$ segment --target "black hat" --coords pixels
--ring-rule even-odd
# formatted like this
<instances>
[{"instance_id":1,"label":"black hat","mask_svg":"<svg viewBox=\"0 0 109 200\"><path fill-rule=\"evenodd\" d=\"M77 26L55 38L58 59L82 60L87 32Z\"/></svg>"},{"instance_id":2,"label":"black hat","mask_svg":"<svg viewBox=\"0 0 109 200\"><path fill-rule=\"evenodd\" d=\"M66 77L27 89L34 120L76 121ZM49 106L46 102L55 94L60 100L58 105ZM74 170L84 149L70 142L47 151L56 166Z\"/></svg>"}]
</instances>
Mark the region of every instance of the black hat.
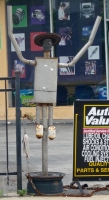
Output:
<instances>
[{"instance_id":1,"label":"black hat","mask_svg":"<svg viewBox=\"0 0 109 200\"><path fill-rule=\"evenodd\" d=\"M54 46L60 42L61 38L59 34L53 33L43 33L45 34L35 35L34 38L34 43L39 46L43 46L43 40L46 39L51 39L52 41L52 45Z\"/></svg>"}]
</instances>

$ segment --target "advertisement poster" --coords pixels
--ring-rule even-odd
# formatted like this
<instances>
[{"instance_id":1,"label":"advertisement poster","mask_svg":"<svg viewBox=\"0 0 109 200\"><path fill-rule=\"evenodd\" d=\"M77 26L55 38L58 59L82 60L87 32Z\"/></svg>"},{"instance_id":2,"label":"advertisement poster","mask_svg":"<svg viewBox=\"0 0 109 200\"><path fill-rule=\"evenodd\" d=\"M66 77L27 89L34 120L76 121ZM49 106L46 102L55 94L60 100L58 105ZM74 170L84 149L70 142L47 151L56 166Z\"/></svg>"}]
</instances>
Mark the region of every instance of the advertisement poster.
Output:
<instances>
[{"instance_id":1,"label":"advertisement poster","mask_svg":"<svg viewBox=\"0 0 109 200\"><path fill-rule=\"evenodd\" d=\"M59 42L59 46L66 45L72 45L72 28L70 27L61 27L63 28L59 28L59 34L61 38L61 41Z\"/></svg>"},{"instance_id":2,"label":"advertisement poster","mask_svg":"<svg viewBox=\"0 0 109 200\"><path fill-rule=\"evenodd\" d=\"M34 36L46 33L47 32L31 32L30 35L30 39L31 51L43 51L43 47L41 46L36 45L34 42Z\"/></svg>"},{"instance_id":3,"label":"advertisement poster","mask_svg":"<svg viewBox=\"0 0 109 200\"><path fill-rule=\"evenodd\" d=\"M85 75L87 75L94 74L95 76L96 72L96 61L86 61L85 64Z\"/></svg>"},{"instance_id":4,"label":"advertisement poster","mask_svg":"<svg viewBox=\"0 0 109 200\"><path fill-rule=\"evenodd\" d=\"M63 68L59 68L59 74L62 75L75 75L75 64L74 66ZM72 56L61 56L63 57L59 57L59 62L62 63L68 63L72 61L74 57Z\"/></svg>"},{"instance_id":5,"label":"advertisement poster","mask_svg":"<svg viewBox=\"0 0 109 200\"><path fill-rule=\"evenodd\" d=\"M34 96L32 95L25 95L23 96L22 94L21 99L21 106L24 107L35 107L36 105L34 98Z\"/></svg>"},{"instance_id":6,"label":"advertisement poster","mask_svg":"<svg viewBox=\"0 0 109 200\"><path fill-rule=\"evenodd\" d=\"M1 22L0 25L0 50L2 46L2 42L1 33Z\"/></svg>"},{"instance_id":7,"label":"advertisement poster","mask_svg":"<svg viewBox=\"0 0 109 200\"><path fill-rule=\"evenodd\" d=\"M27 6L23 5L19 5L17 6L12 6L12 16L13 24L13 28L26 27L27 27Z\"/></svg>"},{"instance_id":8,"label":"advertisement poster","mask_svg":"<svg viewBox=\"0 0 109 200\"><path fill-rule=\"evenodd\" d=\"M25 34L23 33L17 33L19 34L14 34L14 36L19 47L21 51L25 51ZM11 51L14 52L15 52L15 50L11 42Z\"/></svg>"},{"instance_id":9,"label":"advertisement poster","mask_svg":"<svg viewBox=\"0 0 109 200\"><path fill-rule=\"evenodd\" d=\"M87 19L91 18L95 18L95 4L92 2L86 2L84 3L80 3L80 18L87 18Z\"/></svg>"},{"instance_id":10,"label":"advertisement poster","mask_svg":"<svg viewBox=\"0 0 109 200\"><path fill-rule=\"evenodd\" d=\"M58 8L58 19L61 20L70 20L70 3L68 2L60 2L60 4Z\"/></svg>"},{"instance_id":11,"label":"advertisement poster","mask_svg":"<svg viewBox=\"0 0 109 200\"><path fill-rule=\"evenodd\" d=\"M18 60L14 60L14 62L12 72L12 77L15 77L15 72L16 70L20 71L20 78L26 78L26 72L25 65L22 61Z\"/></svg>"},{"instance_id":12,"label":"advertisement poster","mask_svg":"<svg viewBox=\"0 0 109 200\"><path fill-rule=\"evenodd\" d=\"M82 27L82 36L87 37L89 37L91 33L93 27L91 26L86 26Z\"/></svg>"},{"instance_id":13,"label":"advertisement poster","mask_svg":"<svg viewBox=\"0 0 109 200\"><path fill-rule=\"evenodd\" d=\"M34 98L34 90L32 89L23 89L25 90L20 90L20 101L21 105L19 106L24 107L35 107L36 105ZM15 91L13 94L15 98Z\"/></svg>"},{"instance_id":14,"label":"advertisement poster","mask_svg":"<svg viewBox=\"0 0 109 200\"><path fill-rule=\"evenodd\" d=\"M31 14L30 12L31 16L31 24L45 24L45 6L32 6L31 9Z\"/></svg>"},{"instance_id":15,"label":"advertisement poster","mask_svg":"<svg viewBox=\"0 0 109 200\"><path fill-rule=\"evenodd\" d=\"M77 179L84 180L104 180L109 179L109 101L105 100L88 100L76 100L74 106L74 141L73 162L73 175L74 179L79 178Z\"/></svg>"},{"instance_id":16,"label":"advertisement poster","mask_svg":"<svg viewBox=\"0 0 109 200\"><path fill-rule=\"evenodd\" d=\"M32 107L36 106L36 104L34 100L34 93L33 89L27 89L29 90L24 89L26 90L20 90L20 94L21 104L22 107L29 107L27 106Z\"/></svg>"},{"instance_id":17,"label":"advertisement poster","mask_svg":"<svg viewBox=\"0 0 109 200\"><path fill-rule=\"evenodd\" d=\"M97 60L100 59L99 52L99 46L90 46L88 49L88 59L91 60L95 60L93 59Z\"/></svg>"}]
</instances>

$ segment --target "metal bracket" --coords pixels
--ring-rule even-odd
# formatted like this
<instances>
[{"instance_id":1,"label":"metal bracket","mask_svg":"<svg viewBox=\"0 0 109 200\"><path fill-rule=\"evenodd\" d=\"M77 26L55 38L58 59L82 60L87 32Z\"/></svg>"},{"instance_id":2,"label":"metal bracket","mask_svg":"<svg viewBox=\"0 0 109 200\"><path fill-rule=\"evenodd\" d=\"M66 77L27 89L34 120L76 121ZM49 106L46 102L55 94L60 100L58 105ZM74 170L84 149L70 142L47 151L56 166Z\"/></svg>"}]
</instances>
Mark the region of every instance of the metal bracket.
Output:
<instances>
[{"instance_id":1,"label":"metal bracket","mask_svg":"<svg viewBox=\"0 0 109 200\"><path fill-rule=\"evenodd\" d=\"M70 186L74 186L72 185L77 184L82 195L83 193L84 195L84 192L80 183L77 179L76 181L71 182L70 185Z\"/></svg>"}]
</instances>

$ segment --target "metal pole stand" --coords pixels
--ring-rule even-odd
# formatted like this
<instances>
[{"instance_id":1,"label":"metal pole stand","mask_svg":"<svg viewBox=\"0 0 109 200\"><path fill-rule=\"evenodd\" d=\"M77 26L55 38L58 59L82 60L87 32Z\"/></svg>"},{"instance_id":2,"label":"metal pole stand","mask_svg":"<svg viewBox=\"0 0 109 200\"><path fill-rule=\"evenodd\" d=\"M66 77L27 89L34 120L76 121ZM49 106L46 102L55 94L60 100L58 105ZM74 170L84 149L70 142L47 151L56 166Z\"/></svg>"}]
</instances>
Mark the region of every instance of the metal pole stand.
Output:
<instances>
[{"instance_id":1,"label":"metal pole stand","mask_svg":"<svg viewBox=\"0 0 109 200\"><path fill-rule=\"evenodd\" d=\"M37 102L36 109L36 119L37 123L40 123L40 110L42 106L42 122L43 128L42 147L42 171L40 172L30 172L29 176L29 180L27 185L27 189L29 194L32 193L47 195L62 194L63 192L63 185L62 180L65 174L64 173L56 172L48 172L48 130L53 124L53 103L55 103L55 97L54 100L48 100L45 98L45 103L44 101L40 102L39 103L37 97L36 100L36 104ZM50 33L45 33L47 34L42 34L34 37L34 43L39 46L43 46L44 52L44 59L50 60L50 53L52 46L56 45L60 41L60 37L58 34ZM43 94L42 97L43 99ZM44 95L45 96L45 92Z\"/></svg>"},{"instance_id":2,"label":"metal pole stand","mask_svg":"<svg viewBox=\"0 0 109 200\"><path fill-rule=\"evenodd\" d=\"M36 107L36 123L39 124L40 124L40 116L41 104L37 104Z\"/></svg>"},{"instance_id":3,"label":"metal pole stand","mask_svg":"<svg viewBox=\"0 0 109 200\"><path fill-rule=\"evenodd\" d=\"M43 130L42 145L42 175L44 176L48 176L48 132L47 117L47 104L42 104L42 118Z\"/></svg>"}]
</instances>

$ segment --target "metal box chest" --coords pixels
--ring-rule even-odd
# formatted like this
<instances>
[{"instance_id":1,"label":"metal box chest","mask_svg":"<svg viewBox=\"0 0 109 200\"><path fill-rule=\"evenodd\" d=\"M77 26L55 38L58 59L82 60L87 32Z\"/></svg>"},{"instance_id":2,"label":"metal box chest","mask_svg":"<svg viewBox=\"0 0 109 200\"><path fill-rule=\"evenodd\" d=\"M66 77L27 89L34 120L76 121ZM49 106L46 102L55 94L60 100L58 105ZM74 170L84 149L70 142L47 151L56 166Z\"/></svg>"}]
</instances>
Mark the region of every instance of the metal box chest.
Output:
<instances>
[{"instance_id":1,"label":"metal box chest","mask_svg":"<svg viewBox=\"0 0 109 200\"><path fill-rule=\"evenodd\" d=\"M40 59L39 56L36 60L37 64L35 67L34 87L34 98L36 103L56 103L57 85L57 74L58 62L58 58L45 58L41 57Z\"/></svg>"}]
</instances>

